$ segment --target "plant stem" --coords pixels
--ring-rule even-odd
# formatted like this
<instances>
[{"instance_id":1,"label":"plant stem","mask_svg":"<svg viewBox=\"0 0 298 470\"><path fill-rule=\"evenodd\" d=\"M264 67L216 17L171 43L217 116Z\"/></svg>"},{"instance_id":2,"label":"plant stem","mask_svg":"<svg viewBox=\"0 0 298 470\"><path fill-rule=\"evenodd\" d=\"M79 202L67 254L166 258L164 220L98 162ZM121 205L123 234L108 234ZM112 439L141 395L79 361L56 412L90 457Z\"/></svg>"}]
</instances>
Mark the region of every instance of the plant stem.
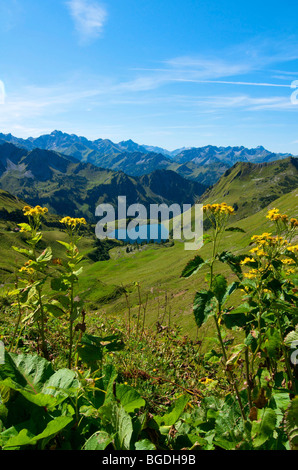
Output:
<instances>
[{"instance_id":1,"label":"plant stem","mask_svg":"<svg viewBox=\"0 0 298 470\"><path fill-rule=\"evenodd\" d=\"M248 397L249 407L252 408L251 387L251 384L249 368L249 357L248 348L246 348L245 353L245 357L246 373L247 389Z\"/></svg>"},{"instance_id":2,"label":"plant stem","mask_svg":"<svg viewBox=\"0 0 298 470\"><path fill-rule=\"evenodd\" d=\"M231 371L226 370L226 371L230 385L232 386L235 392L238 402L243 420L246 421L246 417L239 392L238 388L234 379L233 375ZM217 320L216 315L213 316L215 322L219 341L221 346L225 364L226 366L227 361L227 357L225 349L220 330L220 327Z\"/></svg>"},{"instance_id":3,"label":"plant stem","mask_svg":"<svg viewBox=\"0 0 298 470\"><path fill-rule=\"evenodd\" d=\"M42 352L45 358L48 359L48 353L45 338L45 334L44 315L43 304L42 302L41 289L37 287L39 306L40 310L41 328L41 334L42 348Z\"/></svg>"}]
</instances>

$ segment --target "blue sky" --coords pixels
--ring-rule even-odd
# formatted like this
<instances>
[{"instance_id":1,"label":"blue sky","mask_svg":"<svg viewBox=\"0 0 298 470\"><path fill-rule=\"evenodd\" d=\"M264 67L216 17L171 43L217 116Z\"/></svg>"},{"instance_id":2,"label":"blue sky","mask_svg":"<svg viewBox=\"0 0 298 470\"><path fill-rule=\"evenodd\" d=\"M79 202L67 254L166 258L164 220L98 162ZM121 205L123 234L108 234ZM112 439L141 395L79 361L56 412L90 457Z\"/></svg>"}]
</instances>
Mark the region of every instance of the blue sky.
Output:
<instances>
[{"instance_id":1,"label":"blue sky","mask_svg":"<svg viewBox=\"0 0 298 470\"><path fill-rule=\"evenodd\" d=\"M0 0L0 132L11 133L20 137L38 136L56 129L85 136L90 139L107 138L117 142L131 138L140 144L157 145L171 150L182 147L212 145L243 145L250 148L262 145L272 151L298 153L298 82L298 54L297 1L258 1L138 0Z\"/></svg>"}]
</instances>

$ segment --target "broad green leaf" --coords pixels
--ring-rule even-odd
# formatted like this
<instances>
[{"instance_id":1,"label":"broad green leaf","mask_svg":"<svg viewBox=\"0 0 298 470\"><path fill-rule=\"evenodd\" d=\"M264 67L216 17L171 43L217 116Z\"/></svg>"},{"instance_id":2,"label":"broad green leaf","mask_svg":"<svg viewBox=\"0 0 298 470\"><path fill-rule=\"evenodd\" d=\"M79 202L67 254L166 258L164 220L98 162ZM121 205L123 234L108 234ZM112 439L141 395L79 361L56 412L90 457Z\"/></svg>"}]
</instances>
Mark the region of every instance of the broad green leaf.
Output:
<instances>
[{"instance_id":1,"label":"broad green leaf","mask_svg":"<svg viewBox=\"0 0 298 470\"><path fill-rule=\"evenodd\" d=\"M0 366L0 380L2 381L8 378L25 389L34 393L40 393L44 384L51 376L54 372L51 363L45 359L36 355L17 354L11 353L5 353L5 363Z\"/></svg>"},{"instance_id":2,"label":"broad green leaf","mask_svg":"<svg viewBox=\"0 0 298 470\"><path fill-rule=\"evenodd\" d=\"M12 249L17 252L21 254L23 254L27 256L28 257L32 257L33 251L31 250L26 249L17 247L16 246L12 246Z\"/></svg>"},{"instance_id":3,"label":"broad green leaf","mask_svg":"<svg viewBox=\"0 0 298 470\"><path fill-rule=\"evenodd\" d=\"M51 260L52 258L52 249L49 247L48 246L36 260L37 263L42 262L47 262Z\"/></svg>"},{"instance_id":4,"label":"broad green leaf","mask_svg":"<svg viewBox=\"0 0 298 470\"><path fill-rule=\"evenodd\" d=\"M291 450L298 450L298 397L296 396L291 402L289 407L285 415L285 423L284 428L289 440L290 444Z\"/></svg>"},{"instance_id":5,"label":"broad green leaf","mask_svg":"<svg viewBox=\"0 0 298 470\"><path fill-rule=\"evenodd\" d=\"M222 314L222 319L227 328L231 329L237 327L243 327L247 325L247 323L253 319L253 317L251 314L251 307L247 304L242 304L242 305L236 308Z\"/></svg>"},{"instance_id":6,"label":"broad green leaf","mask_svg":"<svg viewBox=\"0 0 298 470\"><path fill-rule=\"evenodd\" d=\"M14 354L10 353L5 355L5 363L0 366L0 382L3 385L21 393L27 400L36 405L50 408L55 406L66 398L66 393L72 389L80 387L74 372L68 369L61 369L56 372L53 369L51 364L43 358L36 355Z\"/></svg>"},{"instance_id":7,"label":"broad green leaf","mask_svg":"<svg viewBox=\"0 0 298 470\"><path fill-rule=\"evenodd\" d=\"M55 317L58 318L62 315L64 314L63 308L62 310L60 306L55 303L46 303L48 304L44 304L44 309Z\"/></svg>"},{"instance_id":8,"label":"broad green leaf","mask_svg":"<svg viewBox=\"0 0 298 470\"><path fill-rule=\"evenodd\" d=\"M240 262L247 256L245 255L235 255L230 252L225 251L218 255L217 254L217 258L220 262L228 264L228 265L233 272L237 275L240 280L243 276Z\"/></svg>"},{"instance_id":9,"label":"broad green leaf","mask_svg":"<svg viewBox=\"0 0 298 470\"><path fill-rule=\"evenodd\" d=\"M188 262L184 269L183 269L182 273L180 277L188 278L189 277L197 273L198 270L204 265L208 263L208 261L204 261L198 254L195 258Z\"/></svg>"},{"instance_id":10,"label":"broad green leaf","mask_svg":"<svg viewBox=\"0 0 298 470\"><path fill-rule=\"evenodd\" d=\"M206 322L211 315L215 313L215 300L214 293L210 291L201 291L196 293L194 301L193 309L196 322L199 328Z\"/></svg>"},{"instance_id":11,"label":"broad green leaf","mask_svg":"<svg viewBox=\"0 0 298 470\"><path fill-rule=\"evenodd\" d=\"M297 345L298 347L298 325L296 325L295 329L288 333L284 340L285 345L289 347L292 347L292 345Z\"/></svg>"},{"instance_id":12,"label":"broad green leaf","mask_svg":"<svg viewBox=\"0 0 298 470\"><path fill-rule=\"evenodd\" d=\"M235 290L237 290L239 286L239 282L234 282L229 285L228 285L225 293L222 299L222 304L223 306Z\"/></svg>"},{"instance_id":13,"label":"broad green leaf","mask_svg":"<svg viewBox=\"0 0 298 470\"><path fill-rule=\"evenodd\" d=\"M44 440L46 441L42 447L44 448L45 444L52 438L54 437L65 428L68 424L72 422L73 418L68 416L59 416L49 422L43 432L36 436L32 436L27 429L23 429L17 435L10 438L4 445L3 450L7 450L11 448L16 448L24 446L32 445L36 445L37 441Z\"/></svg>"},{"instance_id":14,"label":"broad green leaf","mask_svg":"<svg viewBox=\"0 0 298 470\"><path fill-rule=\"evenodd\" d=\"M219 303L221 305L225 294L227 289L227 282L226 278L223 275L219 274L213 277L211 289Z\"/></svg>"},{"instance_id":15,"label":"broad green leaf","mask_svg":"<svg viewBox=\"0 0 298 470\"><path fill-rule=\"evenodd\" d=\"M74 389L78 389L80 385L78 380L74 371L66 368L62 368L55 372L44 385L42 390L44 394L49 394L55 396L59 395L61 392L68 392L71 394Z\"/></svg>"},{"instance_id":16,"label":"broad green leaf","mask_svg":"<svg viewBox=\"0 0 298 470\"><path fill-rule=\"evenodd\" d=\"M68 251L72 251L73 247L72 245L68 243L63 241L57 240L58 242L59 243L67 248Z\"/></svg>"},{"instance_id":17,"label":"broad green leaf","mask_svg":"<svg viewBox=\"0 0 298 470\"><path fill-rule=\"evenodd\" d=\"M138 450L145 450L149 451L152 450L156 450L156 448L154 444L148 439L144 439L144 440L139 441L135 443L135 449Z\"/></svg>"},{"instance_id":18,"label":"broad green leaf","mask_svg":"<svg viewBox=\"0 0 298 470\"><path fill-rule=\"evenodd\" d=\"M267 328L266 332L265 332L263 345L264 349L266 349L267 353L270 358L276 358L281 345L281 340L279 331L274 328Z\"/></svg>"},{"instance_id":19,"label":"broad green leaf","mask_svg":"<svg viewBox=\"0 0 298 470\"><path fill-rule=\"evenodd\" d=\"M252 427L252 431L253 443L254 448L257 448L263 445L267 440L271 438L275 429L277 419L275 410L271 408L264 408L258 410L258 414L257 421L253 421Z\"/></svg>"},{"instance_id":20,"label":"broad green leaf","mask_svg":"<svg viewBox=\"0 0 298 470\"><path fill-rule=\"evenodd\" d=\"M232 364L233 363L237 361L239 357L242 353L248 347L244 344L238 344L240 345L236 345L232 350L232 354L227 361L226 365Z\"/></svg>"},{"instance_id":21,"label":"broad green leaf","mask_svg":"<svg viewBox=\"0 0 298 470\"><path fill-rule=\"evenodd\" d=\"M116 391L116 398L118 399L125 410L125 411L129 413L134 412L135 409L138 409L144 406L145 406L146 402L145 401L135 389L126 385L122 384L117 384Z\"/></svg>"},{"instance_id":22,"label":"broad green leaf","mask_svg":"<svg viewBox=\"0 0 298 470\"><path fill-rule=\"evenodd\" d=\"M106 429L109 434L114 436L114 444L115 450L131 450L131 440L133 433L133 427L132 420L130 416L121 405L119 405L114 402L111 402L107 405L105 405L100 408L99 413L100 413L103 425Z\"/></svg>"},{"instance_id":23,"label":"broad green leaf","mask_svg":"<svg viewBox=\"0 0 298 470\"><path fill-rule=\"evenodd\" d=\"M31 226L29 224L25 223L19 223L18 226L28 232L31 232L32 230Z\"/></svg>"},{"instance_id":24,"label":"broad green leaf","mask_svg":"<svg viewBox=\"0 0 298 470\"><path fill-rule=\"evenodd\" d=\"M51 280L51 286L52 290L59 292L63 292L67 291L70 286L70 282L67 279L63 278L55 278Z\"/></svg>"},{"instance_id":25,"label":"broad green leaf","mask_svg":"<svg viewBox=\"0 0 298 470\"><path fill-rule=\"evenodd\" d=\"M85 333L82 337L77 349L79 355L82 360L87 364L95 367L96 363L102 359L103 350L103 346L101 344L101 338L91 335Z\"/></svg>"},{"instance_id":26,"label":"broad green leaf","mask_svg":"<svg viewBox=\"0 0 298 470\"><path fill-rule=\"evenodd\" d=\"M104 450L108 447L107 446L113 443L113 438L109 434L104 431L99 431L95 433L86 441L86 442L83 447L83 450L91 451L98 450Z\"/></svg>"},{"instance_id":27,"label":"broad green leaf","mask_svg":"<svg viewBox=\"0 0 298 470\"><path fill-rule=\"evenodd\" d=\"M175 424L178 420L184 411L185 408L190 399L191 398L187 395L183 395L181 396L175 400L174 404L171 406L170 411L162 416L156 416L154 417L156 422L160 425L167 426L171 426Z\"/></svg>"}]
</instances>

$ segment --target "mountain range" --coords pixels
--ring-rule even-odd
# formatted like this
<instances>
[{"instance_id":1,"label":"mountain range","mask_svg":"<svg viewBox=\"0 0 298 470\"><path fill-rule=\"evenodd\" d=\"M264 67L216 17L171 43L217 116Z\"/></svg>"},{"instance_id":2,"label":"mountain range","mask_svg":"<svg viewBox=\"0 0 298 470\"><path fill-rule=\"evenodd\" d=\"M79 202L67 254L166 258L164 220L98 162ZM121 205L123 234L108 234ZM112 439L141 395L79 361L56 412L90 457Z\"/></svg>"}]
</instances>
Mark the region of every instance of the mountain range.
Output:
<instances>
[{"instance_id":1,"label":"mountain range","mask_svg":"<svg viewBox=\"0 0 298 470\"><path fill-rule=\"evenodd\" d=\"M115 143L108 139L99 139L91 141L84 137L80 137L74 134L69 134L57 131L35 138L22 139L9 134L0 134L0 140L11 143L17 146L31 151L37 148L45 150L51 150L77 159L85 163L91 163L96 166L117 171L121 171L131 176L140 176L151 173L155 170L172 170L184 178L200 182L206 186L210 186L217 182L227 169L239 161L257 163L269 162L286 158L292 155L285 153L273 153L261 146L252 149L248 149L242 146L238 147L218 147L210 145L202 147L184 148L171 151L158 147L137 144L131 140Z\"/></svg>"},{"instance_id":2,"label":"mountain range","mask_svg":"<svg viewBox=\"0 0 298 470\"><path fill-rule=\"evenodd\" d=\"M90 221L95 222L94 216L97 205L104 203L109 203L117 207L118 196L126 196L128 205L136 203L143 203L147 208L151 204L193 204L197 199L206 190L205 186L195 181L188 181L173 171L161 169L155 170L149 174L133 177L122 172L98 167L90 163L81 162L74 157L61 154L55 151L36 148L28 150L0 140L0 188L12 194L21 198L30 204L46 205L51 212L62 215L79 216L85 216Z\"/></svg>"}]
</instances>

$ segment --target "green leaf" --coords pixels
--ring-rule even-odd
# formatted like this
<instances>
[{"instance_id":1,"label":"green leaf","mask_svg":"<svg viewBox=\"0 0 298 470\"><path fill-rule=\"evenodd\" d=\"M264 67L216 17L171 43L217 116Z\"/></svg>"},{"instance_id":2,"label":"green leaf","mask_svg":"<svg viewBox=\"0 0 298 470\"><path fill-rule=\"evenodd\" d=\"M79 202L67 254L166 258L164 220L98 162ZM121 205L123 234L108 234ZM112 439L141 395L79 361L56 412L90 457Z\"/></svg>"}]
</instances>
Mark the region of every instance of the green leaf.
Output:
<instances>
[{"instance_id":1,"label":"green leaf","mask_svg":"<svg viewBox=\"0 0 298 470\"><path fill-rule=\"evenodd\" d=\"M0 366L0 384L19 392L29 401L38 406L53 407L62 401L66 398L65 392L79 386L79 382L76 378L74 371L67 369L61 369L56 372L53 369L51 363L47 361L43 358L36 355L6 353L5 356L5 363Z\"/></svg>"},{"instance_id":2,"label":"green leaf","mask_svg":"<svg viewBox=\"0 0 298 470\"><path fill-rule=\"evenodd\" d=\"M51 260L52 258L52 251L51 247L47 247L42 253L36 260L37 263L42 262L47 262Z\"/></svg>"},{"instance_id":3,"label":"green leaf","mask_svg":"<svg viewBox=\"0 0 298 470\"><path fill-rule=\"evenodd\" d=\"M27 232L31 232L32 230L31 226L29 224L25 223L22 223L18 224L19 227L27 231Z\"/></svg>"},{"instance_id":4,"label":"green leaf","mask_svg":"<svg viewBox=\"0 0 298 470\"><path fill-rule=\"evenodd\" d=\"M17 246L12 246L12 249L17 252L21 254L23 254L30 258L30 256L31 258L33 253L32 250L30 250L22 248L16 247Z\"/></svg>"},{"instance_id":5,"label":"green leaf","mask_svg":"<svg viewBox=\"0 0 298 470\"><path fill-rule=\"evenodd\" d=\"M131 450L131 440L133 433L133 425L132 420L130 416L123 407L112 401L108 404L103 406L99 409L99 413L102 421L102 424L105 429L105 431L114 436L114 446L115 450Z\"/></svg>"},{"instance_id":6,"label":"green leaf","mask_svg":"<svg viewBox=\"0 0 298 470\"><path fill-rule=\"evenodd\" d=\"M253 318L251 314L251 307L247 304L242 304L242 305L228 312L224 312L221 317L223 321L227 328L231 329L237 327L245 327L249 321L251 321Z\"/></svg>"},{"instance_id":7,"label":"green leaf","mask_svg":"<svg viewBox=\"0 0 298 470\"><path fill-rule=\"evenodd\" d=\"M162 416L156 416L154 417L156 422L161 426L161 425L166 426L171 426L175 424L178 420L184 411L185 408L190 399L191 398L187 395L183 395L176 399L174 403L170 409L170 411Z\"/></svg>"},{"instance_id":8,"label":"green leaf","mask_svg":"<svg viewBox=\"0 0 298 470\"><path fill-rule=\"evenodd\" d=\"M44 309L55 317L58 318L65 313L64 312L56 303L47 303L49 304L44 304Z\"/></svg>"},{"instance_id":9,"label":"green leaf","mask_svg":"<svg viewBox=\"0 0 298 470\"><path fill-rule=\"evenodd\" d=\"M289 347L292 347L293 344L296 344L298 347L298 325L296 325L295 330L290 331L287 335L284 340L285 345Z\"/></svg>"},{"instance_id":10,"label":"green leaf","mask_svg":"<svg viewBox=\"0 0 298 470\"><path fill-rule=\"evenodd\" d=\"M268 328L264 336L264 341L263 345L264 349L266 349L267 353L270 358L277 358L278 352L280 349L281 342L280 335L279 331L274 328L270 327L272 328Z\"/></svg>"},{"instance_id":11,"label":"green leaf","mask_svg":"<svg viewBox=\"0 0 298 470\"><path fill-rule=\"evenodd\" d=\"M182 273L180 277L188 278L189 277L197 273L198 270L204 265L208 263L208 261L204 261L198 254L195 258L188 262L184 269L183 269Z\"/></svg>"},{"instance_id":12,"label":"green leaf","mask_svg":"<svg viewBox=\"0 0 298 470\"><path fill-rule=\"evenodd\" d=\"M68 251L72 251L73 247L72 245L68 243L63 241L57 240L58 242L59 243L67 248Z\"/></svg>"},{"instance_id":13,"label":"green leaf","mask_svg":"<svg viewBox=\"0 0 298 470\"><path fill-rule=\"evenodd\" d=\"M63 278L55 278L51 280L51 286L52 290L59 292L66 292L70 286L70 282L67 279Z\"/></svg>"},{"instance_id":14,"label":"green leaf","mask_svg":"<svg viewBox=\"0 0 298 470\"><path fill-rule=\"evenodd\" d=\"M232 271L236 274L239 279L242 279L243 275L242 274L241 261L247 256L245 255L235 255L230 252L225 251L218 255L217 254L217 258L220 262L228 264L228 265Z\"/></svg>"},{"instance_id":15,"label":"green leaf","mask_svg":"<svg viewBox=\"0 0 298 470\"><path fill-rule=\"evenodd\" d=\"M152 450L156 450L156 448L154 444L149 440L147 439L146 439L136 442L135 447L136 450L145 450L149 451Z\"/></svg>"},{"instance_id":16,"label":"green leaf","mask_svg":"<svg viewBox=\"0 0 298 470\"><path fill-rule=\"evenodd\" d=\"M291 402L289 407L285 415L285 423L284 428L289 440L290 444L291 450L298 450L298 397L296 396Z\"/></svg>"},{"instance_id":17,"label":"green leaf","mask_svg":"<svg viewBox=\"0 0 298 470\"><path fill-rule=\"evenodd\" d=\"M7 450L11 448L17 448L23 446L32 445L36 445L37 442L41 440L46 440L42 447L43 449L46 443L64 429L69 423L73 421L73 418L68 416L59 416L49 422L43 432L36 436L32 436L27 429L21 430L17 435L12 437L7 441L3 447L3 450Z\"/></svg>"},{"instance_id":18,"label":"green leaf","mask_svg":"<svg viewBox=\"0 0 298 470\"><path fill-rule=\"evenodd\" d=\"M253 447L257 448L263 445L267 440L271 438L275 429L277 419L275 410L271 408L264 408L258 410L258 414L257 421L253 421L252 427Z\"/></svg>"},{"instance_id":19,"label":"green leaf","mask_svg":"<svg viewBox=\"0 0 298 470\"><path fill-rule=\"evenodd\" d=\"M116 391L116 397L120 402L126 412L130 413L134 412L135 409L138 409L144 406L145 406L146 402L145 401L135 389L126 385L122 384L117 384Z\"/></svg>"},{"instance_id":20,"label":"green leaf","mask_svg":"<svg viewBox=\"0 0 298 470\"><path fill-rule=\"evenodd\" d=\"M227 289L227 282L226 278L223 275L219 274L213 277L211 289L219 303L221 305L225 294Z\"/></svg>"},{"instance_id":21,"label":"green leaf","mask_svg":"<svg viewBox=\"0 0 298 470\"><path fill-rule=\"evenodd\" d=\"M193 309L196 322L199 328L205 323L212 314L214 314L215 304L215 299L213 291L201 291L196 293L194 301Z\"/></svg>"},{"instance_id":22,"label":"green leaf","mask_svg":"<svg viewBox=\"0 0 298 470\"><path fill-rule=\"evenodd\" d=\"M227 361L226 364L227 365L235 363L238 359L239 357L246 348L247 346L244 344L240 344L236 346L231 350L233 351L232 354Z\"/></svg>"},{"instance_id":23,"label":"green leaf","mask_svg":"<svg viewBox=\"0 0 298 470\"><path fill-rule=\"evenodd\" d=\"M86 441L86 442L83 447L83 450L91 451L98 450L104 450L113 442L113 438L109 434L104 431L99 431L95 433Z\"/></svg>"},{"instance_id":24,"label":"green leaf","mask_svg":"<svg viewBox=\"0 0 298 470\"><path fill-rule=\"evenodd\" d=\"M77 349L80 358L87 364L95 368L97 361L101 361L103 352L103 347L101 343L101 338L91 335L85 333L82 337Z\"/></svg>"},{"instance_id":25,"label":"green leaf","mask_svg":"<svg viewBox=\"0 0 298 470\"><path fill-rule=\"evenodd\" d=\"M222 299L222 304L223 306L235 290L237 290L239 286L239 282L234 282L229 285L228 286L224 295Z\"/></svg>"}]
</instances>

